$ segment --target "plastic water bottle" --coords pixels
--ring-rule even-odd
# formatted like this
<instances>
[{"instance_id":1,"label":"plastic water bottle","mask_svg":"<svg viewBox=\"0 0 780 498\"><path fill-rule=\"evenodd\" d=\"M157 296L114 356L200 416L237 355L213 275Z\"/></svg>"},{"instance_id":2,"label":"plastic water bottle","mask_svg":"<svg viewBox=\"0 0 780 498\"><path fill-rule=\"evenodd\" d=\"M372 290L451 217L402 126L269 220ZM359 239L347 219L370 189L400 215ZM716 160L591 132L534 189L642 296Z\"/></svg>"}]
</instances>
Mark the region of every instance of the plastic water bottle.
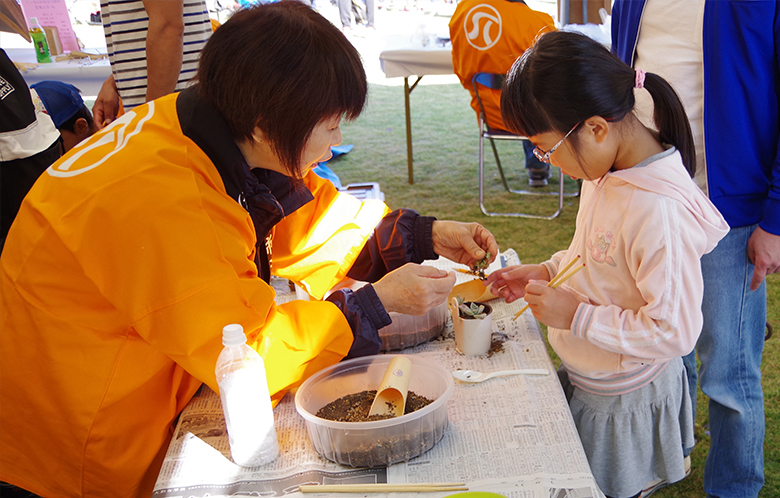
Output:
<instances>
[{"instance_id":1,"label":"plastic water bottle","mask_svg":"<svg viewBox=\"0 0 780 498\"><path fill-rule=\"evenodd\" d=\"M37 17L30 17L30 34L33 42L37 60L40 63L50 63L51 62L50 52L47 41L45 32L38 22Z\"/></svg>"},{"instance_id":2,"label":"plastic water bottle","mask_svg":"<svg viewBox=\"0 0 780 498\"><path fill-rule=\"evenodd\" d=\"M272 407L263 359L257 352L246 344L246 337L240 324L232 324L223 327L223 349L218 358L215 371L220 393L233 461L243 467L256 467L270 463L278 457L279 451Z\"/></svg>"}]
</instances>

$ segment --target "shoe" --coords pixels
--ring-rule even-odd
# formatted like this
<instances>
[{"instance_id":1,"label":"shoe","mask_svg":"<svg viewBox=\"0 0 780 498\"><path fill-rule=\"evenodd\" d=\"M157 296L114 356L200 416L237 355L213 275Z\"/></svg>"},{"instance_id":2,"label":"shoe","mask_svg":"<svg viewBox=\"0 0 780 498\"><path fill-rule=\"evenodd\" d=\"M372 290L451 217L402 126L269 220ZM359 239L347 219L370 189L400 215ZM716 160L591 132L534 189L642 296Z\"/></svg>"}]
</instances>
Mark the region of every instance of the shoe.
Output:
<instances>
[{"instance_id":1,"label":"shoe","mask_svg":"<svg viewBox=\"0 0 780 498\"><path fill-rule=\"evenodd\" d=\"M646 484L640 495L640 498L647 498L651 496L654 492L670 484L668 481L659 479L650 482ZM691 473L691 460L690 455L685 457L684 461L684 465L685 473L684 478L688 477Z\"/></svg>"},{"instance_id":2,"label":"shoe","mask_svg":"<svg viewBox=\"0 0 780 498\"><path fill-rule=\"evenodd\" d=\"M540 187L548 185L549 167L544 168L528 168L528 172L529 178L528 182L529 186L536 187Z\"/></svg>"}]
</instances>

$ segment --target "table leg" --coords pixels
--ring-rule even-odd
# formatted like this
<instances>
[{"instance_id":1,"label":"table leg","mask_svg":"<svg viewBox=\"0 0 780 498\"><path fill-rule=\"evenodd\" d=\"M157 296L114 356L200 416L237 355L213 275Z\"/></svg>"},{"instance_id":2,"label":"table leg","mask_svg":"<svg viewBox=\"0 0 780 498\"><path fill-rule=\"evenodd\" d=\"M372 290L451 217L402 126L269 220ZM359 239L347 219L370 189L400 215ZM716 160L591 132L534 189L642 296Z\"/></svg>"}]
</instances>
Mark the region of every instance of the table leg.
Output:
<instances>
[{"instance_id":1,"label":"table leg","mask_svg":"<svg viewBox=\"0 0 780 498\"><path fill-rule=\"evenodd\" d=\"M570 0L561 0L559 4L559 17L561 25L565 26L569 23L570 11Z\"/></svg>"},{"instance_id":2,"label":"table leg","mask_svg":"<svg viewBox=\"0 0 780 498\"><path fill-rule=\"evenodd\" d=\"M407 151L408 177L408 184L414 184L413 175L413 160L412 139L411 126L410 103L410 96L411 90L409 86L408 77L404 76L404 91L405 109L406 129Z\"/></svg>"},{"instance_id":3,"label":"table leg","mask_svg":"<svg viewBox=\"0 0 780 498\"><path fill-rule=\"evenodd\" d=\"M559 17L561 25L565 25L569 24L570 20L571 6L570 4L571 0L560 0L559 5ZM581 6L582 14L581 24L588 24L588 0L581 0Z\"/></svg>"},{"instance_id":4,"label":"table leg","mask_svg":"<svg viewBox=\"0 0 780 498\"><path fill-rule=\"evenodd\" d=\"M404 78L404 92L405 108L406 128L407 150L408 176L408 184L414 184L413 173L413 157L412 138L411 125L410 102L410 94L422 78L422 76L418 76L414 83L410 87L407 75Z\"/></svg>"}]
</instances>

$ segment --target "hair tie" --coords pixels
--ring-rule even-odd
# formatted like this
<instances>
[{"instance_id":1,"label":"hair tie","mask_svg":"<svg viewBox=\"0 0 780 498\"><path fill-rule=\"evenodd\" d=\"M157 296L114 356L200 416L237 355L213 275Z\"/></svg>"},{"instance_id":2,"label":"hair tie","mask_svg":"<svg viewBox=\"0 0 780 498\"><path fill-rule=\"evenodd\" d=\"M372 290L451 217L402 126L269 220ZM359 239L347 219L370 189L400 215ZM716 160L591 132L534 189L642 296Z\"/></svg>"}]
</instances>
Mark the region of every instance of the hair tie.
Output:
<instances>
[{"instance_id":1,"label":"hair tie","mask_svg":"<svg viewBox=\"0 0 780 498\"><path fill-rule=\"evenodd\" d=\"M636 69L635 72L635 83L634 88L638 89L642 89L644 87L645 77L646 73L642 70L640 69Z\"/></svg>"}]
</instances>

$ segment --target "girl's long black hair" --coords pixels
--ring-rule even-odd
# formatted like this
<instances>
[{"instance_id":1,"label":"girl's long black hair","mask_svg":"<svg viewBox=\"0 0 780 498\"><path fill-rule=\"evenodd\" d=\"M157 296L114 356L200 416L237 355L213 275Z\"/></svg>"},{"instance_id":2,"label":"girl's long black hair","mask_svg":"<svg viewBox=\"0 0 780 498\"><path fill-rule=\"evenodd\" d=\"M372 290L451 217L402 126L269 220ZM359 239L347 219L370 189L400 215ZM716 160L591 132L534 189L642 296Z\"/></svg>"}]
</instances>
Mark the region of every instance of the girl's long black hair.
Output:
<instances>
[{"instance_id":1,"label":"girl's long black hair","mask_svg":"<svg viewBox=\"0 0 780 498\"><path fill-rule=\"evenodd\" d=\"M609 121L619 121L634 109L635 71L595 40L575 32L557 31L545 34L514 63L507 76L501 96L501 112L505 123L513 132L529 136L556 130L564 134L576 125L593 116L600 116ZM695 172L695 150L690 126L681 101L667 81L654 73L646 73L644 87L652 97L654 105L654 121L661 142L675 146L680 153L685 167L692 177Z\"/></svg>"}]
</instances>

